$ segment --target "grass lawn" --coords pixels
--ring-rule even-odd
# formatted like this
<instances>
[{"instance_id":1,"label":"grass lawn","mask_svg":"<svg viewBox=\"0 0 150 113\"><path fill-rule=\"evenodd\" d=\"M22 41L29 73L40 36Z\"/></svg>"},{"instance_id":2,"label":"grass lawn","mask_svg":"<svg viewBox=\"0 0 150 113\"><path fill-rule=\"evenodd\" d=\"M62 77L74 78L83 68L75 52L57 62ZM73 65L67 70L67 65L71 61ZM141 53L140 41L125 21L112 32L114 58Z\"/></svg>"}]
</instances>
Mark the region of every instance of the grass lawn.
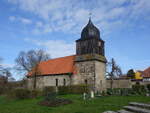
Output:
<instances>
[{"instance_id":1,"label":"grass lawn","mask_svg":"<svg viewBox=\"0 0 150 113\"><path fill-rule=\"evenodd\" d=\"M73 104L66 105L58 107L49 107L41 106L36 103L43 99L42 98L42 97L35 99L17 100L6 100L2 95L0 98L0 113L102 113L103 111L112 110L118 110L122 108L122 106L129 104L127 103L133 101L140 102L150 102L150 97L140 96L115 96L103 97L91 100L83 101L83 98L82 100L81 95L65 95L61 97L71 99L73 102Z\"/></svg>"}]
</instances>

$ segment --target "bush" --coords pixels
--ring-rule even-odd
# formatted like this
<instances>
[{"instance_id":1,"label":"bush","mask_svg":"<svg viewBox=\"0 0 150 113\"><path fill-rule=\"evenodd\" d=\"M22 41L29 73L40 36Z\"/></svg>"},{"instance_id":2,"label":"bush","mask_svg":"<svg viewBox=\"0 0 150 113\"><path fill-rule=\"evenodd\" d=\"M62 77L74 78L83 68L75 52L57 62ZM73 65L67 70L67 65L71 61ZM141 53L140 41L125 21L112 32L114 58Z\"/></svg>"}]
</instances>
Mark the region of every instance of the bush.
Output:
<instances>
[{"instance_id":1,"label":"bush","mask_svg":"<svg viewBox=\"0 0 150 113\"><path fill-rule=\"evenodd\" d=\"M43 95L42 91L38 90L34 90L30 91L30 96L31 98L35 98Z\"/></svg>"},{"instance_id":2,"label":"bush","mask_svg":"<svg viewBox=\"0 0 150 113\"><path fill-rule=\"evenodd\" d=\"M13 88L9 85L0 85L0 95L4 95L11 91Z\"/></svg>"},{"instance_id":3,"label":"bush","mask_svg":"<svg viewBox=\"0 0 150 113\"><path fill-rule=\"evenodd\" d=\"M53 93L56 92L56 87L54 86L46 86L48 87L44 87L43 92L44 97L45 96L49 93Z\"/></svg>"},{"instance_id":4,"label":"bush","mask_svg":"<svg viewBox=\"0 0 150 113\"><path fill-rule=\"evenodd\" d=\"M135 93L136 94L141 95L145 95L146 93L146 89L144 85L136 84L137 85L133 85L132 88Z\"/></svg>"},{"instance_id":5,"label":"bush","mask_svg":"<svg viewBox=\"0 0 150 113\"><path fill-rule=\"evenodd\" d=\"M101 94L103 96L107 96L107 92L106 91L102 91Z\"/></svg>"},{"instance_id":6,"label":"bush","mask_svg":"<svg viewBox=\"0 0 150 113\"><path fill-rule=\"evenodd\" d=\"M71 86L70 87L70 93L77 94L81 94L90 92L89 91L89 87L86 85L73 85Z\"/></svg>"},{"instance_id":7,"label":"bush","mask_svg":"<svg viewBox=\"0 0 150 113\"><path fill-rule=\"evenodd\" d=\"M74 85L70 86L59 86L58 85L57 90L55 86L49 86L44 88L43 92L44 96L48 94L49 93L55 93L58 89L58 94L81 94L85 92L88 93L89 91L89 89L87 85Z\"/></svg>"},{"instance_id":8,"label":"bush","mask_svg":"<svg viewBox=\"0 0 150 113\"><path fill-rule=\"evenodd\" d=\"M7 97L13 99L24 99L35 98L39 96L42 96L42 92L38 90L34 90L22 89L15 89L13 90L12 90L7 93Z\"/></svg>"},{"instance_id":9,"label":"bush","mask_svg":"<svg viewBox=\"0 0 150 113\"><path fill-rule=\"evenodd\" d=\"M67 94L71 93L70 87L68 86L59 86L58 89L58 93L61 94Z\"/></svg>"},{"instance_id":10,"label":"bush","mask_svg":"<svg viewBox=\"0 0 150 113\"><path fill-rule=\"evenodd\" d=\"M106 93L109 95L113 95L113 89L109 88L108 88Z\"/></svg>"},{"instance_id":11,"label":"bush","mask_svg":"<svg viewBox=\"0 0 150 113\"><path fill-rule=\"evenodd\" d=\"M124 89L118 88L112 88L114 89L109 88L108 90L107 88L107 94L110 95L121 95L121 94Z\"/></svg>"},{"instance_id":12,"label":"bush","mask_svg":"<svg viewBox=\"0 0 150 113\"><path fill-rule=\"evenodd\" d=\"M6 89L4 89L1 85L0 88L0 95L4 94L4 93Z\"/></svg>"},{"instance_id":13,"label":"bush","mask_svg":"<svg viewBox=\"0 0 150 113\"><path fill-rule=\"evenodd\" d=\"M110 95L120 95L124 96L131 95L133 94L133 90L130 88L118 88L110 89L111 88L107 89L107 94Z\"/></svg>"},{"instance_id":14,"label":"bush","mask_svg":"<svg viewBox=\"0 0 150 113\"><path fill-rule=\"evenodd\" d=\"M136 84L137 85L133 85L132 88L119 88L109 89L111 88L107 89L107 94L110 95L120 95L124 96L133 95L145 95L146 94L146 90L144 85Z\"/></svg>"},{"instance_id":15,"label":"bush","mask_svg":"<svg viewBox=\"0 0 150 113\"><path fill-rule=\"evenodd\" d=\"M147 88L150 93L150 84L147 84Z\"/></svg>"},{"instance_id":16,"label":"bush","mask_svg":"<svg viewBox=\"0 0 150 113\"><path fill-rule=\"evenodd\" d=\"M125 96L133 95L134 93L132 89L133 88L124 88L120 89L120 95Z\"/></svg>"},{"instance_id":17,"label":"bush","mask_svg":"<svg viewBox=\"0 0 150 113\"><path fill-rule=\"evenodd\" d=\"M57 95L56 93L48 93L45 97L44 95L45 99L43 100L48 101L55 100Z\"/></svg>"},{"instance_id":18,"label":"bush","mask_svg":"<svg viewBox=\"0 0 150 113\"><path fill-rule=\"evenodd\" d=\"M30 90L26 89L15 89L13 90L6 95L10 98L17 99L27 99L31 97L31 95L30 97L31 93Z\"/></svg>"}]
</instances>

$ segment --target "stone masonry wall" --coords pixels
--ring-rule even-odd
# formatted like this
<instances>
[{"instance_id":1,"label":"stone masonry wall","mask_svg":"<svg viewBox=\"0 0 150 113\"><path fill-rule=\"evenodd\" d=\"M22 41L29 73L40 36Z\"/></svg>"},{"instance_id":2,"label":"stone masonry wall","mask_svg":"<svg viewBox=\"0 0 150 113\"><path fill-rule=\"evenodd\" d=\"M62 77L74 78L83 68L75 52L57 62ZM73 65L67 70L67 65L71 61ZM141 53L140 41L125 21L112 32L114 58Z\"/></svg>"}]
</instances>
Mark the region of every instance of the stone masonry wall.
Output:
<instances>
[{"instance_id":1,"label":"stone masonry wall","mask_svg":"<svg viewBox=\"0 0 150 113\"><path fill-rule=\"evenodd\" d=\"M106 83L104 75L105 75L105 63L98 61L86 61L82 62L76 62L77 75L73 75L71 81L71 82L73 85L80 84L86 84L86 81L90 86L92 87L90 88L95 87L97 91L101 91L106 89Z\"/></svg>"},{"instance_id":2,"label":"stone masonry wall","mask_svg":"<svg viewBox=\"0 0 150 113\"><path fill-rule=\"evenodd\" d=\"M131 88L133 87L131 86L136 84L136 81L132 81L129 79L122 79L118 80L113 80L113 88ZM139 81L140 85L144 85L147 86L145 85L150 84L150 81ZM110 82L112 81L110 80L106 80L106 84L107 88L111 88Z\"/></svg>"},{"instance_id":3,"label":"stone masonry wall","mask_svg":"<svg viewBox=\"0 0 150 113\"><path fill-rule=\"evenodd\" d=\"M90 84L91 80L92 75L93 77L93 70L94 72L93 66L93 62L92 61L89 61L85 62L78 62L75 64L77 72L77 74L73 75L71 81L72 79L71 83L74 85L81 84L85 84L85 81L86 79L88 84Z\"/></svg>"},{"instance_id":4,"label":"stone masonry wall","mask_svg":"<svg viewBox=\"0 0 150 113\"><path fill-rule=\"evenodd\" d=\"M41 76L37 77L37 81L36 85L37 89L42 89L47 86L56 86L56 79L58 79L58 86L63 86L64 84L64 78L65 80L65 85L67 85L65 86L70 85L70 79L69 75L53 75L55 76L49 75L51 76ZM34 84L33 80L35 79L31 78L28 78L28 82L27 85L29 86L27 86L29 89L33 89L33 82Z\"/></svg>"},{"instance_id":5,"label":"stone masonry wall","mask_svg":"<svg viewBox=\"0 0 150 113\"><path fill-rule=\"evenodd\" d=\"M105 76L106 72L106 64L102 62L96 61L95 62L95 66L96 70L95 68L96 74L96 88L101 91L107 90L106 89L106 80Z\"/></svg>"},{"instance_id":6,"label":"stone masonry wall","mask_svg":"<svg viewBox=\"0 0 150 113\"><path fill-rule=\"evenodd\" d=\"M115 88L132 88L133 82L131 80L127 79L123 79L121 80L113 80L113 84L112 87ZM111 80L106 80L106 84L107 88L111 88Z\"/></svg>"}]
</instances>

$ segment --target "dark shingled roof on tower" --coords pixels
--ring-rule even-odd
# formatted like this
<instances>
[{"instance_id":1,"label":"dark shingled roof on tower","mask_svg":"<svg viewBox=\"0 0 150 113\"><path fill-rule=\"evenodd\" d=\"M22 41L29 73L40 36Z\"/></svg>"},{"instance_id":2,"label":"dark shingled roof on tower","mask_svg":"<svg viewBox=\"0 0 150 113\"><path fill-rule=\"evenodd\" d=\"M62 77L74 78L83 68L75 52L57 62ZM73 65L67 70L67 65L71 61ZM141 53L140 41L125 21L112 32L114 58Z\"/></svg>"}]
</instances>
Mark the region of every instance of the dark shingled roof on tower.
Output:
<instances>
[{"instance_id":1,"label":"dark shingled roof on tower","mask_svg":"<svg viewBox=\"0 0 150 113\"><path fill-rule=\"evenodd\" d=\"M95 38L100 39L100 32L96 26L95 27L91 20L90 18L88 24L84 27L81 33L81 40L92 38Z\"/></svg>"}]
</instances>

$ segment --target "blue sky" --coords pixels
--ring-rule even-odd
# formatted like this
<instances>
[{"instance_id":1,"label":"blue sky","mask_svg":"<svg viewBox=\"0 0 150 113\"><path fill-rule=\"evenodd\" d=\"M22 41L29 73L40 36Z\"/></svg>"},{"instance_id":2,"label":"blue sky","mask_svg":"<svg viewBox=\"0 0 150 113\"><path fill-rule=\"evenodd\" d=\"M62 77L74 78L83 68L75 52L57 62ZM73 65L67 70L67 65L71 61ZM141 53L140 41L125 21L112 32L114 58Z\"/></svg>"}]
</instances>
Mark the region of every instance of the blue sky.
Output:
<instances>
[{"instance_id":1,"label":"blue sky","mask_svg":"<svg viewBox=\"0 0 150 113\"><path fill-rule=\"evenodd\" d=\"M150 43L150 0L73 0L9 0L0 0L0 55L4 60L3 65L12 67L15 63L14 61L20 51L26 51L32 49L37 49L41 48L45 50L50 54L52 58L70 55L75 54L75 40L79 39L81 31L88 21L89 13L92 12L92 20L95 25L100 29L101 34L101 38L105 41L105 45L106 57L108 60L113 57L116 61L121 67L124 73L131 68L138 70L142 70L150 66L150 51L149 53L150 46L149 41ZM17 78L19 78L19 75L13 75Z\"/></svg>"}]
</instances>

